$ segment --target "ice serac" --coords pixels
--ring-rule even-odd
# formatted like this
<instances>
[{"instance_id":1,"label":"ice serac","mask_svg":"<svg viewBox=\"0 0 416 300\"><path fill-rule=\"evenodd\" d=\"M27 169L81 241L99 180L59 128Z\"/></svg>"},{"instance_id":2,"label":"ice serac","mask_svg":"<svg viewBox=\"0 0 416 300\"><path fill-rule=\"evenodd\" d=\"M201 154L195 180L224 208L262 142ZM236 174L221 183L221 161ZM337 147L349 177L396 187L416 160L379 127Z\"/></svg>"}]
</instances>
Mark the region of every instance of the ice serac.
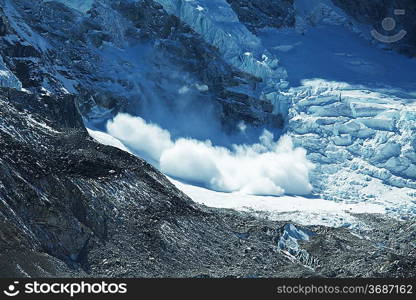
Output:
<instances>
[{"instance_id":1,"label":"ice serac","mask_svg":"<svg viewBox=\"0 0 416 300\"><path fill-rule=\"evenodd\" d=\"M305 265L312 268L315 268L319 266L319 260L312 256L299 245L299 242L305 241L309 241L315 234L309 230L304 228L298 228L292 224L286 224L283 228L281 237L278 241L278 247L288 258L292 260L296 260Z\"/></svg>"},{"instance_id":2,"label":"ice serac","mask_svg":"<svg viewBox=\"0 0 416 300\"><path fill-rule=\"evenodd\" d=\"M295 28L267 28L257 31L257 35L268 50L281 59L282 64L286 69L292 87L285 93L292 101L289 110L287 132L293 139L296 145L305 148L308 152L308 158L317 166L311 173L311 182L317 195L323 199L340 203L355 203L380 204L385 207L387 212L402 218L414 218L416 193L415 162L416 151L415 104L416 86L414 80L416 61L393 51L386 51L370 39L371 26L351 18L348 13L329 0L294 0L296 19ZM350 1L359 6L359 2L371 8L371 1ZM415 16L411 10L407 10L407 14Z\"/></svg>"},{"instance_id":3,"label":"ice serac","mask_svg":"<svg viewBox=\"0 0 416 300\"><path fill-rule=\"evenodd\" d=\"M167 12L176 16L190 26L203 37L206 42L218 48L225 60L235 67L242 71L262 79L263 83L260 87L261 98L273 104L275 113L279 113L283 115L287 115L288 105L288 99L283 96L279 91L287 87L287 83L285 80L287 76L286 70L280 65L279 60L266 50L262 45L261 41L241 23L238 17L232 8L226 0L155 0L161 4Z\"/></svg>"},{"instance_id":4,"label":"ice serac","mask_svg":"<svg viewBox=\"0 0 416 300\"><path fill-rule=\"evenodd\" d=\"M416 182L416 107L414 102L377 91L346 85L342 87L338 84L321 81L308 81L301 87L292 89L295 101L290 111L289 130L292 134L296 144L307 149L311 160L316 164L316 168L312 173L312 180L317 193L321 194L324 198L339 201L364 201L368 203L383 203L388 211L402 217L416 213L414 206Z\"/></svg>"}]
</instances>

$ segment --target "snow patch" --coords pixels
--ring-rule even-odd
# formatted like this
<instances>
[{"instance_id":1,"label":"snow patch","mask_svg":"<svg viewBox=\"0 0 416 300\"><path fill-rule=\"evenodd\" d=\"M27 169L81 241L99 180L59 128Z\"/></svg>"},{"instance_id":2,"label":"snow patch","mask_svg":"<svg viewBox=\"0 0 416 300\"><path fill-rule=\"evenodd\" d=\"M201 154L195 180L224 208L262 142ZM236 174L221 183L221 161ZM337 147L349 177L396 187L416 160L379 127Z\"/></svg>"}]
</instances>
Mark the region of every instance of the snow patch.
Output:
<instances>
[{"instance_id":1,"label":"snow patch","mask_svg":"<svg viewBox=\"0 0 416 300\"><path fill-rule=\"evenodd\" d=\"M54 1L60 2L71 8L84 13L91 9L92 6L95 1L96 0L56 0Z\"/></svg>"},{"instance_id":2,"label":"snow patch","mask_svg":"<svg viewBox=\"0 0 416 300\"><path fill-rule=\"evenodd\" d=\"M126 152L131 153L128 149L128 148L124 146L124 144L117 139L108 134L94 129L88 128L87 129L89 135L99 143L105 145L114 147Z\"/></svg>"},{"instance_id":3,"label":"snow patch","mask_svg":"<svg viewBox=\"0 0 416 300\"><path fill-rule=\"evenodd\" d=\"M22 84L18 79L6 66L1 55L0 56L0 87L6 87L13 88L19 90L23 89L22 88Z\"/></svg>"},{"instance_id":4,"label":"snow patch","mask_svg":"<svg viewBox=\"0 0 416 300\"><path fill-rule=\"evenodd\" d=\"M277 221L290 221L304 226L311 225L319 225L333 227L346 227L351 228L366 229L365 225L360 222L353 214L385 214L386 211L382 202L376 204L356 201L358 203L340 202L331 201L318 198L309 198L297 196L264 196L248 195L238 192L227 193L210 190L206 188L193 185L168 177L173 184L189 196L196 202L210 207L219 208L232 209L240 211L248 212ZM115 147L127 152L132 153L121 141L107 133L101 132L94 129L88 129L89 134L99 143ZM390 194L385 196L391 200L394 195ZM393 202L397 200L395 196Z\"/></svg>"},{"instance_id":5,"label":"snow patch","mask_svg":"<svg viewBox=\"0 0 416 300\"><path fill-rule=\"evenodd\" d=\"M382 204L360 203L337 202L318 198L309 198L298 196L282 196L278 197L270 196L245 195L240 193L230 193L218 192L195 186L170 178L169 179L176 187L184 192L196 202L207 206L217 208L232 209L240 211L249 212L276 221L288 221L303 225L319 225L333 227L343 227L364 229L367 227L357 219L353 214L385 214L386 212Z\"/></svg>"}]
</instances>

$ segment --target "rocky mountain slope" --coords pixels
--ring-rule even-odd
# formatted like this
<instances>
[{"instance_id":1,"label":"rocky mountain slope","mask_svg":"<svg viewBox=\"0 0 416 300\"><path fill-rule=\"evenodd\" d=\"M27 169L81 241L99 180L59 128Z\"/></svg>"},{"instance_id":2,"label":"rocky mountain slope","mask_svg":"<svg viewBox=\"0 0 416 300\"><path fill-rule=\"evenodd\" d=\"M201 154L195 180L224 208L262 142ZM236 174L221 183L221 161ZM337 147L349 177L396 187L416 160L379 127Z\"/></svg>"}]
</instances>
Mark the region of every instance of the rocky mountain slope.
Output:
<instances>
[{"instance_id":1,"label":"rocky mountain slope","mask_svg":"<svg viewBox=\"0 0 416 300\"><path fill-rule=\"evenodd\" d=\"M272 113L273 109L272 105L266 101L259 101L261 89L256 87L260 80L253 74L247 73L245 68L237 68L227 62L213 45L207 43L190 27L175 16L167 13L157 1L100 1L90 5L88 14L70 8L61 3L52 1L25 1L11 2L5 0L1 6L3 15L2 46L0 50L11 70L19 76L24 88L31 90L46 89L52 93L75 93L84 95L81 108L88 119L111 117L118 111L139 111L143 114L155 102L174 108L178 105L170 100L175 89L177 94L189 93L189 97L199 98L201 103L210 103L209 109L214 110L216 115L222 116L223 124L228 120L244 120L258 125L270 123L274 127L282 126L282 117ZM257 68L259 72L273 72L268 66ZM237 126L229 121L230 127Z\"/></svg>"},{"instance_id":2,"label":"rocky mountain slope","mask_svg":"<svg viewBox=\"0 0 416 300\"><path fill-rule=\"evenodd\" d=\"M361 29L377 25L384 14L377 1L318 1L311 5L302 0L241 1L225 0L196 1L150 0L84 1L0 0L0 277L48 276L147 277L302 277L315 276L338 277L414 277L416 267L415 202L415 136L414 81L406 82L407 68L394 77L403 85L389 86L385 83L397 84L387 75L372 72L376 66L345 53L335 53L340 73L364 74L363 85L331 83L329 76L320 82L294 83L293 78L305 76L295 72L289 56L294 56L309 68L309 54L300 57L298 44L308 51L307 37L329 32L325 26L354 33L368 47L373 47ZM213 137L203 130L207 124L227 133L239 132L241 125L287 132L296 144L305 148L316 167L311 176L316 196L335 201L382 203L388 213L383 215L356 215L362 226L358 228L338 228L298 225L291 221L272 221L258 214L211 208L196 204L155 168L140 158L112 147L99 144L88 135L85 125L100 129L119 112L140 115L160 125L169 125L177 135L203 139ZM409 30L409 35L392 49L414 56L414 34ZM412 27L413 4L397 0L397 6L407 5L406 27ZM374 9L380 13L359 18L360 12ZM300 42L291 40L293 33L306 38ZM399 69L406 64L399 58L395 61ZM184 117L194 126L182 126ZM385 55L372 55L383 62Z\"/></svg>"},{"instance_id":3,"label":"rocky mountain slope","mask_svg":"<svg viewBox=\"0 0 416 300\"><path fill-rule=\"evenodd\" d=\"M0 183L0 277L48 276L151 277L243 276L278 277L341 276L415 276L415 249L408 243L415 238L415 223L401 222L363 215L359 217L369 225L377 223L378 231L362 231L363 237L344 229L313 227L309 228L265 220L231 211L210 209L195 204L149 164L121 150L98 144L87 135L74 103L74 96L58 96L35 95L3 88L0 97Z\"/></svg>"}]
</instances>

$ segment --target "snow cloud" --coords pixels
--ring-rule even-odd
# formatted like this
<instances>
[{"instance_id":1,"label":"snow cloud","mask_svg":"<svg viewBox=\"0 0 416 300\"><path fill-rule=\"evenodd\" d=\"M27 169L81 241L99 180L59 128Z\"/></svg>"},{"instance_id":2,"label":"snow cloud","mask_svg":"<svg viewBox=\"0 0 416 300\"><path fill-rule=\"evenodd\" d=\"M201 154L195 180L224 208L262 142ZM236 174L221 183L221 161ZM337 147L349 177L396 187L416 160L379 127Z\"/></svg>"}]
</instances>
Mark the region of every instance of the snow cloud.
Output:
<instances>
[{"instance_id":1,"label":"snow cloud","mask_svg":"<svg viewBox=\"0 0 416 300\"><path fill-rule=\"evenodd\" d=\"M169 132L160 128L156 125L148 124L141 118L133 117L127 114L118 114L114 120L107 123L107 131L113 136L117 138L134 151L140 153L145 154L147 159L149 158L157 162L165 151L173 147L173 143Z\"/></svg>"},{"instance_id":2,"label":"snow cloud","mask_svg":"<svg viewBox=\"0 0 416 300\"><path fill-rule=\"evenodd\" d=\"M131 116L127 114L118 114L114 119L108 122L107 127L108 133L121 141L135 153L153 161L156 166L164 173L170 176L203 186L213 190L225 192L239 192L244 194L280 196L284 194L307 195L313 190L309 180L309 173L314 165L307 160L305 149L295 148L289 136L284 136L275 142L273 134L265 130L259 139L258 143L250 145L233 145L230 149L213 145L211 141L200 141L195 139L183 138L173 140L169 132L154 124L147 123L141 118Z\"/></svg>"}]
</instances>

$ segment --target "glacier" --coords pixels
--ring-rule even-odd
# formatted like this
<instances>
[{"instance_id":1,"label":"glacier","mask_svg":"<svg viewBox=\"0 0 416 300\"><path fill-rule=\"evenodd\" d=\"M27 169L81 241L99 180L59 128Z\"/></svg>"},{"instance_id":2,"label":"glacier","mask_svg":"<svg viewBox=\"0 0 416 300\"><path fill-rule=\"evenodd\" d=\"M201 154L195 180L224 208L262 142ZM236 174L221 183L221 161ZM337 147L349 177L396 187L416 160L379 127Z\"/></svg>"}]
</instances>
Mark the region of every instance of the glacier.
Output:
<instances>
[{"instance_id":1,"label":"glacier","mask_svg":"<svg viewBox=\"0 0 416 300\"><path fill-rule=\"evenodd\" d=\"M320 198L340 203L364 203L383 206L387 212L399 218L415 217L416 187L416 124L415 120L416 102L416 60L386 51L370 42L367 27L354 21L328 0L314 2L297 0L295 4L297 12L297 26L293 28L272 29L266 28L260 31L256 41L262 50L279 59L279 65L286 70L291 87L287 89L275 89L272 93L286 96L289 100L286 133L294 139L296 145L307 149L309 159L318 166L310 173L315 193ZM203 1L190 1L184 4L179 1L168 9L186 19L192 26L196 26L195 15L204 14L194 6L204 7ZM210 36L208 32L223 24L217 23L198 30L201 34ZM269 96L268 100L273 102L276 98ZM223 10L227 10L228 6L222 4Z\"/></svg>"},{"instance_id":2,"label":"glacier","mask_svg":"<svg viewBox=\"0 0 416 300\"><path fill-rule=\"evenodd\" d=\"M355 223L343 205L361 205L370 207L367 211L388 213L398 218L415 217L416 184L415 167L416 150L415 119L416 85L414 81L416 61L374 46L366 33L368 28L352 20L330 1L324 0L312 3L299 0L295 1L297 22L295 28L265 28L254 35L239 20L226 1L177 1L159 0L165 9L187 23L209 43L216 46L227 61L244 71L262 78L265 83L260 89L264 99L274 104L275 112L284 112L287 120L285 133L293 139L295 145L308 150L308 157L317 167L310 172L314 196L334 204L339 210L340 218L333 214L327 218L318 204L316 211L305 216L301 207L285 217L290 219L334 226L349 226L336 220L344 220L348 224ZM205 205L276 213L276 206L282 205L280 200L252 196L250 202L244 201L240 194L230 195L190 186L183 182L173 181L183 190ZM259 56L275 62L271 65L259 63ZM265 199L277 202L272 205L258 206ZM282 218L282 211L278 211L274 218ZM318 221L322 218L330 222Z\"/></svg>"},{"instance_id":3,"label":"glacier","mask_svg":"<svg viewBox=\"0 0 416 300\"><path fill-rule=\"evenodd\" d=\"M359 26L352 21L329 1L307 2L298 0L298 27L286 29L266 29L259 35L266 47L281 59L282 66L286 68L291 86L287 94L292 101L290 106L287 129L297 145L307 149L309 159L318 166L312 171L311 180L317 194L324 199L345 203L383 203L387 212L401 218L414 217L416 197L415 155L416 151L416 125L415 121L416 101L416 60L386 51L369 43L365 34L365 26ZM310 53L315 53L312 59Z\"/></svg>"},{"instance_id":4,"label":"glacier","mask_svg":"<svg viewBox=\"0 0 416 300\"><path fill-rule=\"evenodd\" d=\"M240 109L251 118L258 116L256 127L265 120L259 107L274 115L282 114L284 124L274 133L289 136L295 146L307 150L307 159L315 165L309 176L313 189L311 198L287 195L280 198L237 194L233 189L230 194L191 186L175 178L177 185L206 205L253 211L276 212L275 218L283 218L285 213L277 207L289 208L281 203L286 200L298 203L293 211L288 211L286 217L301 222L341 226L354 223L353 213L365 212L384 213L400 218L414 218L416 193L416 87L415 80L416 60L398 54L371 40L368 26L357 23L329 0L295 0L296 23L294 27L258 28L255 33L246 26L226 0L157 0L161 7L151 5L151 11L167 24L152 23L143 25L136 15L129 15L130 5L146 1L57 1L72 9L63 10L65 18L57 21L54 9L37 0L34 11L39 14L46 8L52 19L46 29L60 37L46 33L40 34L31 29L30 18L24 14L29 1L0 0L8 16L12 32L4 38L34 50L34 56L15 61L38 65L41 81L38 88L45 94L56 92L78 94L82 113L91 135L106 140L106 122L116 116L119 111L140 114L135 105L139 103L149 110L148 119L165 129L177 115L167 119L166 114L155 115L171 105L184 110L196 106L202 111L200 104L209 102L211 93L221 94L220 102ZM175 138L194 138L192 130L199 126L202 113L192 115L187 111L180 113L182 128L171 128ZM0 85L20 89L22 84L13 73L13 63L4 62L0 55ZM240 141L251 142L259 136L247 138L245 134L252 124L242 117L237 127ZM333 221L320 220L319 213L326 204L335 209L325 218ZM113 137L112 144L137 155L128 145ZM53 65L38 63L48 61L51 49L57 49ZM212 64L194 57L182 57L191 54L203 57L213 55ZM317 209L304 215L302 207L306 202L305 208L316 204ZM212 145L222 144L219 135L213 136ZM186 70L175 65L176 60L190 67ZM216 78L208 78L210 72L222 80L218 83ZM67 30L59 33L55 23ZM160 33L153 28L166 25ZM184 30L176 32L171 25ZM225 89L215 91L220 84ZM195 43L203 46L194 49ZM154 103L157 109L149 109Z\"/></svg>"}]
</instances>

